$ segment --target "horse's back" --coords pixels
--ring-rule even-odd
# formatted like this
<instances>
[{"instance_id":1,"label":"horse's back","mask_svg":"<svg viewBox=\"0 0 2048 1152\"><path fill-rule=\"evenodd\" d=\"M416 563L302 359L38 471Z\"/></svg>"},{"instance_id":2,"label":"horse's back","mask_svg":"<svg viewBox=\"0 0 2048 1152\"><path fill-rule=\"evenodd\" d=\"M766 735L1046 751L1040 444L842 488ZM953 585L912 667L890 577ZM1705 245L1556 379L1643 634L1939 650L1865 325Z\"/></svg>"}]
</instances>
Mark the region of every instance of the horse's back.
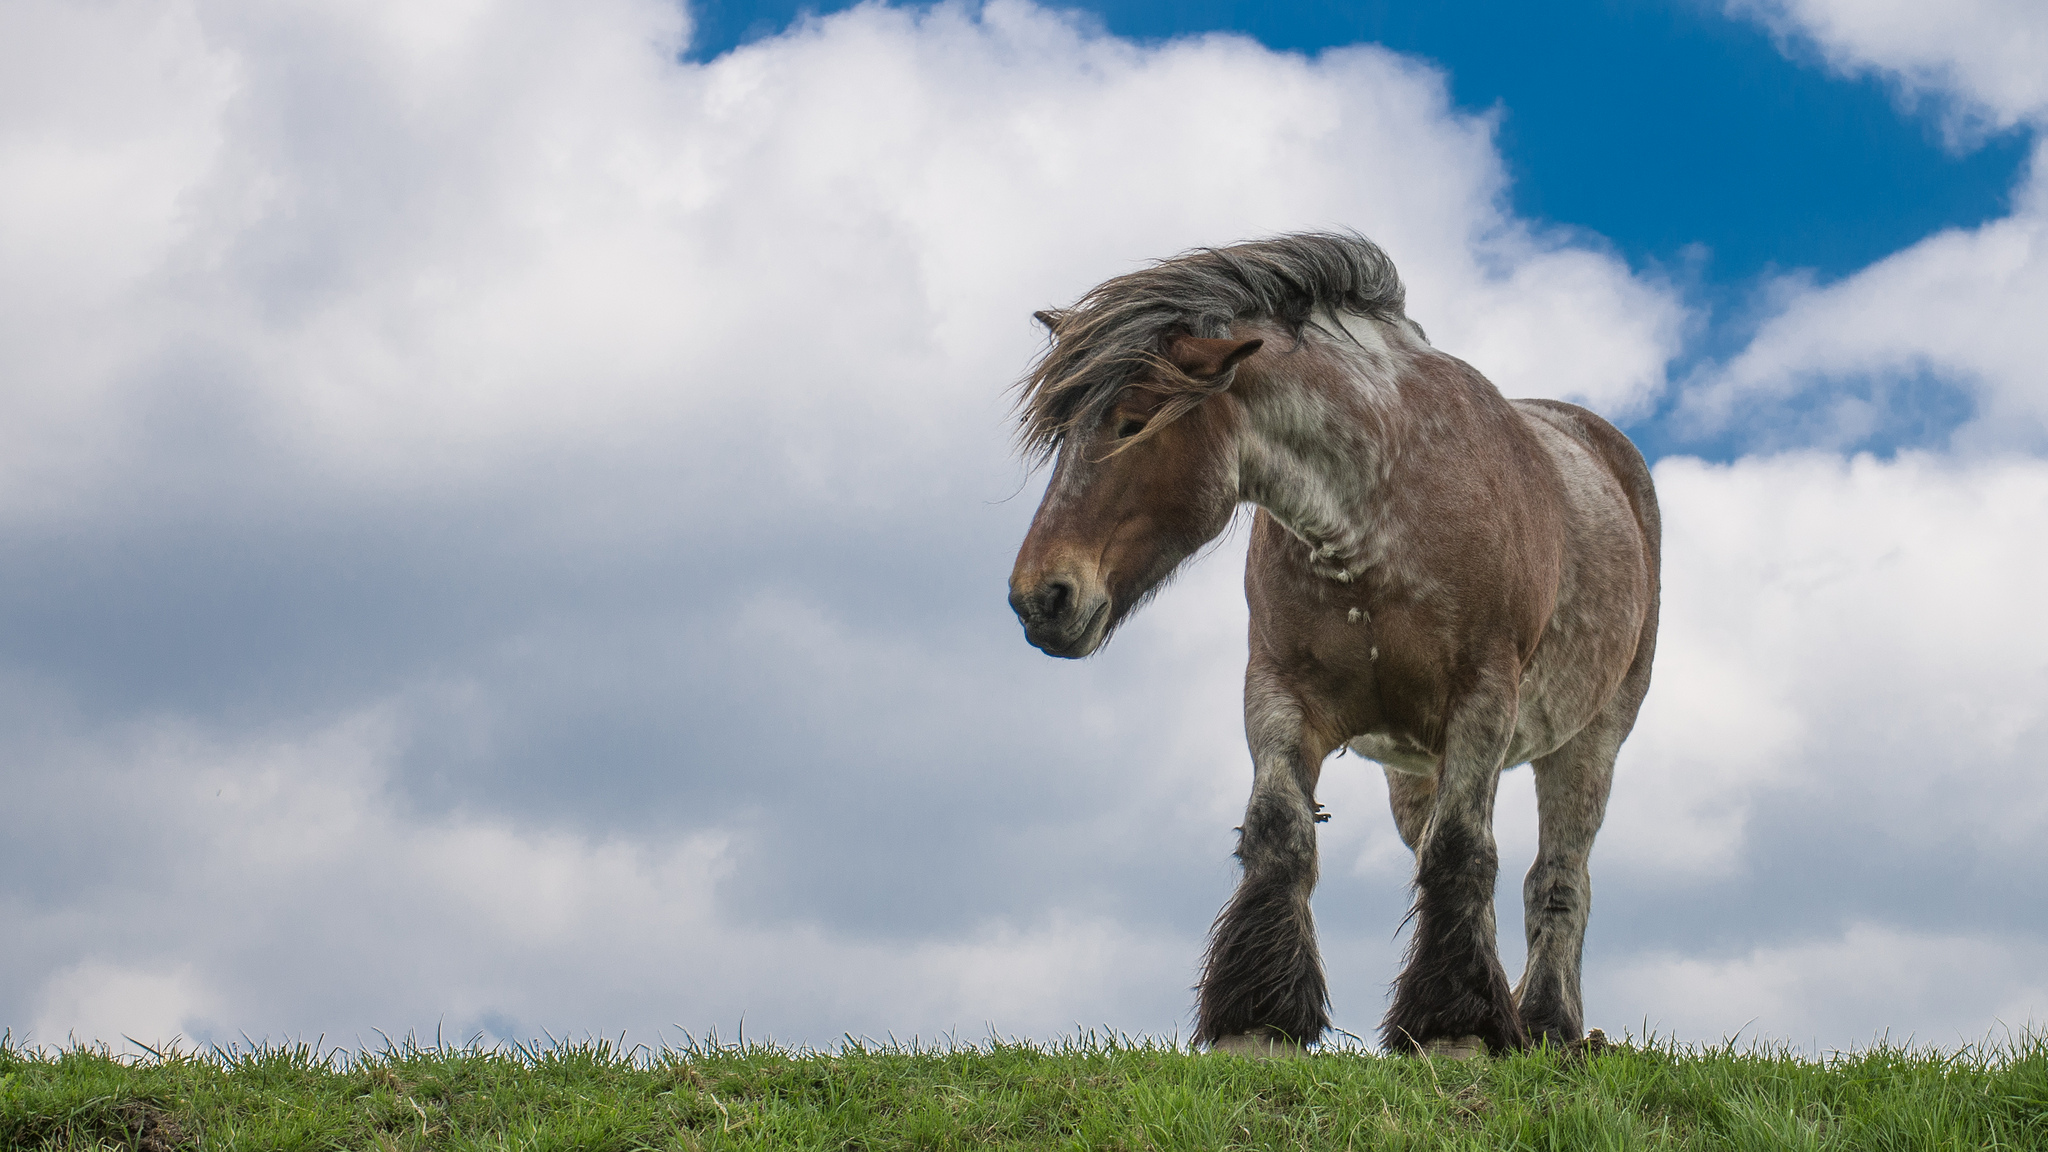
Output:
<instances>
[{"instance_id":1,"label":"horse's back","mask_svg":"<svg viewBox=\"0 0 2048 1152\"><path fill-rule=\"evenodd\" d=\"M1533 671L1526 729L1519 734L1516 760L1545 753L1599 714L1618 707L1625 731L1647 690L1660 604L1661 523L1651 473L1639 450L1617 428L1590 410L1558 400L1527 399L1510 401L1553 455L1566 495L1566 580Z\"/></svg>"},{"instance_id":2,"label":"horse's back","mask_svg":"<svg viewBox=\"0 0 2048 1152\"><path fill-rule=\"evenodd\" d=\"M1538 421L1574 440L1620 485L1647 549L1652 588L1656 588L1661 548L1661 520L1650 469L1634 443L1603 417L1580 406L1557 400L1534 398L1509 401L1529 421Z\"/></svg>"}]
</instances>

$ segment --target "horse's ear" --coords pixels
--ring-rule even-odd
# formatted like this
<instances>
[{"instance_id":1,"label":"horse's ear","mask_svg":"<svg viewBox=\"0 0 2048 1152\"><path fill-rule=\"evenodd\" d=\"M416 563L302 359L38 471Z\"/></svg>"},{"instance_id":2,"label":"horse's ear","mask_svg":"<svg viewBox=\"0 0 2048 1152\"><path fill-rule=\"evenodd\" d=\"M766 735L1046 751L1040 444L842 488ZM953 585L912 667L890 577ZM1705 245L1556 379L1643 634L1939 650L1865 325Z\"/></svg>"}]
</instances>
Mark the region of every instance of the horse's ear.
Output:
<instances>
[{"instance_id":1,"label":"horse's ear","mask_svg":"<svg viewBox=\"0 0 2048 1152\"><path fill-rule=\"evenodd\" d=\"M1056 332L1059 323L1063 316L1063 311L1047 309L1033 312L1033 319L1040 323L1050 332Z\"/></svg>"},{"instance_id":2,"label":"horse's ear","mask_svg":"<svg viewBox=\"0 0 2048 1152\"><path fill-rule=\"evenodd\" d=\"M1262 347L1264 341L1256 338L1242 340L1202 338L1182 335L1170 339L1166 351L1166 359L1192 379L1207 381L1219 378Z\"/></svg>"}]
</instances>

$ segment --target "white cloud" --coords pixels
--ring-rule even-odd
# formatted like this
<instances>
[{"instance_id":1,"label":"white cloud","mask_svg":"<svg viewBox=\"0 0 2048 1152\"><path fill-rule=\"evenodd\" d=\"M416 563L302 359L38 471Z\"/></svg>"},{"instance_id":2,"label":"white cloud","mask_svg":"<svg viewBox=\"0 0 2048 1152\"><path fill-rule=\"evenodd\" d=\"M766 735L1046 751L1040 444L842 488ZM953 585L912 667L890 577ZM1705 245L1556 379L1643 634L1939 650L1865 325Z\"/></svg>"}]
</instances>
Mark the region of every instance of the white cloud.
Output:
<instances>
[{"instance_id":1,"label":"white cloud","mask_svg":"<svg viewBox=\"0 0 2048 1152\"><path fill-rule=\"evenodd\" d=\"M2038 780L2034 759L2048 725L2048 618L2027 608L2048 558L2048 542L2035 528L2048 521L2048 463L2021 458L1966 464L1913 454L1894 461L1797 454L1717 466L1677 457L1658 465L1657 482L1666 525L1665 600L1655 686L1629 748L1601 856L1621 867L1688 877L1751 866L1759 847L1746 831L1755 807L1777 803L1871 825L1884 843L1928 851L2008 851L2048 835L2048 785Z\"/></svg>"},{"instance_id":2,"label":"white cloud","mask_svg":"<svg viewBox=\"0 0 2048 1152\"><path fill-rule=\"evenodd\" d=\"M0 376L0 541L20 563L0 704L25 724L6 770L49 837L19 838L1 903L11 935L40 942L5 959L3 1011L44 1031L98 1029L149 996L136 1028L230 1035L485 1023L576 1030L735 1022L826 1042L839 1031L997 1026L1041 1033L1096 1020L1167 1031L1183 1018L1200 929L1229 881L1228 844L1244 774L1234 701L1243 630L1161 604L1114 658L1082 670L1033 664L1002 614L999 575L1026 501L988 507L1015 487L1002 395L1040 340L1027 315L1151 257L1289 228L1357 226L1395 253L1431 335L1517 392L1575 395L1616 412L1640 409L1660 388L1682 312L1671 289L1509 214L1491 120L1453 111L1440 73L1376 48L1294 57L1231 36L1138 47L1026 3L848 11L702 64L677 62L688 20L672 3L249 6L12 4L0 12ZM156 860L136 871L81 853L82 831ZM1143 887L1160 879L1194 914L1167 916ZM1198 689L1169 675L1211 649ZM1234 601L1227 564L1199 579Z\"/></svg>"},{"instance_id":3,"label":"white cloud","mask_svg":"<svg viewBox=\"0 0 2048 1152\"><path fill-rule=\"evenodd\" d=\"M2011 194L2011 214L1975 228L1943 230L1836 283L1816 286L1796 277L1771 287L1776 307L1746 348L1724 364L1709 366L1685 387L1680 412L1697 430L1747 429L1764 447L1817 446L1845 449L1900 441L1963 450L2048 448L2048 384L2039 367L2048 360L2048 222L2048 144L2038 144ZM2048 121L2048 9L2029 0L1981 0L1938 6L1886 0L1737 0L1728 10L1763 21L1784 36L1812 39L1838 71L1889 75L1910 93L1953 99L1949 129L1969 135L1971 125L2039 131Z\"/></svg>"},{"instance_id":4,"label":"white cloud","mask_svg":"<svg viewBox=\"0 0 2048 1152\"><path fill-rule=\"evenodd\" d=\"M1941 1044L1980 1037L1997 1019L2016 1026L2048 1017L2033 961L2048 944L2048 925L2003 914L2048 864L2048 791L2038 752L2048 735L2048 620L2032 607L2048 553L2048 462L2019 458L1968 463L1910 454L1888 462L1808 454L1716 465L1670 458L1656 469L1666 527L1665 606L1654 687L1623 761L1595 862L1595 884L1623 890L1605 925L1597 914L1588 1007L1612 1022L1650 1021L1687 1039L1708 1040L1743 1029L1804 1044L1861 1045L1883 1030Z\"/></svg>"},{"instance_id":5,"label":"white cloud","mask_svg":"<svg viewBox=\"0 0 2048 1152\"><path fill-rule=\"evenodd\" d=\"M1200 932L1232 879L1227 852L1247 781L1236 700L1245 645L1234 541L1081 667L1037 661L1001 614L1000 577L1029 497L989 509L1013 485L999 393L1037 346L1028 316L1150 256L1285 228L1355 225L1391 248L1432 337L1515 392L1575 396L1624 414L1656 395L1683 316L1671 290L1507 214L1491 122L1452 111L1438 73L1373 48L1290 57L1229 36L1137 47L1017 2L916 12L862 7L700 65L675 62L686 24L673 6L624 0L570 7L506 2L457 6L13 5L0 12L0 374L0 498L14 619L60 633L10 649L0 682L16 825L0 921L23 946L0 957L0 1013L61 1035L367 1035L370 1027L596 1031L719 1023L827 1043L841 1030L1057 1032L1080 1022L1165 1031L1184 1020ZM1955 468L1911 456L1889 465L1813 458L1661 469L1672 541L1666 655L1601 854L1617 913L1669 886L1745 897L1773 813L1805 812L1856 773L1830 827L1883 842L1908 866L1976 857L2028 863L2042 814L2023 761L2040 728L2039 629L1986 618L2019 600L2041 496L2033 464ZM1323 899L1340 1020L1368 1030L1392 967L1405 867L1370 765L1333 762ZM1984 338L1942 352L2007 381L2032 346ZM1668 947L1619 914L1595 923L1607 963ZM1765 332L1755 379L1841 358ZM1678 970L1620 985L1618 1013L1685 994ZM1929 743L1974 766L1968 783L1919 773ZM1905 905L1862 911L1874 931L1927 934ZM1985 266L2032 234L2010 229L1953 259ZM1510 854L1530 849L1525 796L1503 806ZM1759 923L1748 949L1803 947Z\"/></svg>"},{"instance_id":6,"label":"white cloud","mask_svg":"<svg viewBox=\"0 0 2048 1152\"><path fill-rule=\"evenodd\" d=\"M408 798L398 765L442 717L415 697L255 735L167 720L76 731L65 707L37 706L56 728L14 722L7 785L21 827L51 830L16 849L62 874L33 884L5 913L29 947L4 961L37 1036L224 1037L305 1032L375 1040L370 1028L620 1030L651 1041L675 1023L824 1043L845 1032L1054 1034L1084 1023L1167 1033L1184 1025L1201 930L1231 881L1227 849L1248 780L1234 700L1245 652L1236 540L1145 612L1104 656L1020 687L991 681L986 654L878 638L799 601L763 597L732 620L736 640L795 685L825 684L885 733L946 744L935 761L888 742L876 762L832 767L909 818L873 823L814 778L768 762L713 765L716 772L775 772L761 795L772 819L603 831L467 804L431 810ZM2044 1015L2032 965L2048 926L2010 914L2044 864L2048 802L2036 754L2048 732L2048 625L2022 607L2048 554L2031 527L2048 519L2048 464L1800 455L1721 466L1671 459L1657 469L1667 528L1667 605L1655 688L1624 762L1598 852L1588 994L1594 1023L1711 1039L1742 1029L1803 1043L1860 1044L1882 1029L1944 1042ZM1369 1032L1394 968L1407 868L1373 766L1345 757L1325 768L1324 884L1318 899L1340 1024ZM764 855L803 870L850 871L866 884L916 881L806 840L806 810L823 803L860 854L906 837L908 867L970 867L968 906L904 928L758 901ZM1501 809L1504 952L1516 964L1517 875L1535 848L1527 771L1509 777ZM977 748L1051 719L1070 736L1049 755ZM950 824L1005 846L977 856L948 848ZM862 733L842 728L821 756L861 755ZM93 829L84 858L63 855L81 819Z\"/></svg>"},{"instance_id":7,"label":"white cloud","mask_svg":"<svg viewBox=\"0 0 2048 1152\"><path fill-rule=\"evenodd\" d=\"M55 1047L101 1042L124 1049L144 1047L159 1050L187 1041L189 1025L209 1011L218 998L196 984L190 964L175 964L167 971L131 969L88 959L52 974L42 987L34 1024L20 1042Z\"/></svg>"},{"instance_id":8,"label":"white cloud","mask_svg":"<svg viewBox=\"0 0 2048 1152\"><path fill-rule=\"evenodd\" d=\"M1749 427L1785 442L1848 446L1919 429L1929 385L1957 390L1970 407L1950 436L1954 448L2038 450L2048 445L2048 327L2039 320L2048 313L2048 146L2041 147L2015 197L2014 214L1973 229L1940 232L1835 284L1787 290L1781 310L1767 321L1744 350L1689 384L1680 410L1705 427Z\"/></svg>"},{"instance_id":9,"label":"white cloud","mask_svg":"<svg viewBox=\"0 0 2048 1152\"><path fill-rule=\"evenodd\" d=\"M2040 937L1986 933L1928 933L1860 923L1810 941L1761 947L1729 960L1666 953L1636 957L1594 973L1613 997L1645 1004L1649 1013L1628 1026L1697 1043L1732 1038L1781 1040L1811 1051L1863 1047L1880 1040L1951 1048L1986 1041L1997 1044L2048 1018L2048 985L2040 977L2048 946Z\"/></svg>"},{"instance_id":10,"label":"white cloud","mask_svg":"<svg viewBox=\"0 0 2048 1152\"><path fill-rule=\"evenodd\" d=\"M83 756L79 744L13 775L17 818L58 827L90 809L100 842L119 846L119 859L83 869L82 887L56 906L13 908L11 937L35 942L19 972L38 981L28 1042L230 1040L240 1035L327 1034L331 1040L375 1042L374 1029L398 1026L511 1029L511 1038L627 1029L641 1041L676 1040L671 1024L731 1031L744 1015L752 1032L825 1043L842 1031L911 1034L996 1027L1043 1035L1126 1011L1133 1000L1174 1004L1148 1024L1171 1030L1192 944L1133 932L1098 917L1059 915L1029 926L992 921L961 933L907 942L864 938L797 921L752 922L717 906L716 888L731 872L732 835L714 832L666 838L592 837L515 826L499 820L417 813L390 786L393 725L388 715L348 716L324 729L226 745L182 725L150 727ZM36 961L74 954L85 956L38 977Z\"/></svg>"},{"instance_id":11,"label":"white cloud","mask_svg":"<svg viewBox=\"0 0 2048 1152\"><path fill-rule=\"evenodd\" d=\"M1835 69L1846 74L1880 73L1900 84L1908 95L1929 95L1961 101L1966 118L2000 129L2022 122L2048 122L2048 72L2040 64L2048 55L2048 10L2032 0L1962 0L1935 6L1908 0L1730 0L1729 13L1758 19L1782 36L1812 40Z\"/></svg>"},{"instance_id":12,"label":"white cloud","mask_svg":"<svg viewBox=\"0 0 2048 1152\"><path fill-rule=\"evenodd\" d=\"M2048 148L2038 144L2003 220L1941 232L1832 285L1776 284L1779 307L1740 354L1688 381L1679 411L1699 428L1746 428L1756 443L1832 446L1931 440L1955 456L1902 455L1889 463L1803 454L1716 467L1668 459L1657 470L1668 530L1667 613L1657 684L1633 745L1600 858L1666 885L1634 902L1638 915L1662 918L1674 944L1660 951L1648 932L1595 962L1589 1004L1699 1040L1737 1031L1827 1047L1891 1038L1952 1045L2048 1018L2048 992L2038 978L2048 924L2011 913L2042 868L2048 806L2038 752L2048 735L2048 621L2032 606L2047 554L2048 464L2006 453L2048 448L2048 330ZM1946 6L1793 0L1730 5L1792 39L1811 39L1839 72L1884 74L1910 99L1937 97L1957 144L1990 129L2048 124L2048 12L2033 4L1985 2Z\"/></svg>"},{"instance_id":13,"label":"white cloud","mask_svg":"<svg viewBox=\"0 0 2048 1152\"><path fill-rule=\"evenodd\" d=\"M17 56L46 62L21 74L0 164L13 235L0 292L9 307L9 443L63 446L9 456L13 505L72 507L64 493L136 484L136 473L195 470L194 435L289 484L476 485L540 457L689 458L701 483L735 466L761 468L808 499L901 493L906 479L991 453L1003 385L1032 353L1031 308L1070 299L1098 279L1182 247L1297 227L1356 225L1389 245L1414 287L1414 309L1446 347L1490 368L1511 391L1577 395L1614 410L1640 407L1676 346L1679 309L1669 291L1506 215L1490 120L1453 113L1437 72L1375 48L1332 52L1311 62L1226 36L1139 49L1020 2L914 12L869 5L698 65L673 59L686 31L671 5L625 0L570 9L505 0L425 21L402 3L264 10L214 4L11 7L7 41ZM95 85L50 72L49 59L84 57Z\"/></svg>"}]
</instances>

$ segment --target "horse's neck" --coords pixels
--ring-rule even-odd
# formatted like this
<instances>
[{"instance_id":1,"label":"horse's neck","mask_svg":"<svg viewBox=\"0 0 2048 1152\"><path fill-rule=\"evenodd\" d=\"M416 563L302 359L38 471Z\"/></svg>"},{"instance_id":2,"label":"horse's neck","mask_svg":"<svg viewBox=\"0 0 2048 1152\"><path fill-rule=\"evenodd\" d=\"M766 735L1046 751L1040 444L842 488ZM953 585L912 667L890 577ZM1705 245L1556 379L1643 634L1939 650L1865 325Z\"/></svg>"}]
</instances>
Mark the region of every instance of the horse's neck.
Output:
<instances>
[{"instance_id":1,"label":"horse's neck","mask_svg":"<svg viewBox=\"0 0 2048 1152\"><path fill-rule=\"evenodd\" d=\"M1385 558L1391 543L1386 488L1405 435L1399 380L1410 350L1390 341L1380 322L1350 316L1344 325L1360 338L1356 345L1323 340L1298 361L1275 367L1248 403L1248 418L1240 446L1239 494L1267 511L1311 548L1311 567L1320 575L1347 582Z\"/></svg>"}]
</instances>

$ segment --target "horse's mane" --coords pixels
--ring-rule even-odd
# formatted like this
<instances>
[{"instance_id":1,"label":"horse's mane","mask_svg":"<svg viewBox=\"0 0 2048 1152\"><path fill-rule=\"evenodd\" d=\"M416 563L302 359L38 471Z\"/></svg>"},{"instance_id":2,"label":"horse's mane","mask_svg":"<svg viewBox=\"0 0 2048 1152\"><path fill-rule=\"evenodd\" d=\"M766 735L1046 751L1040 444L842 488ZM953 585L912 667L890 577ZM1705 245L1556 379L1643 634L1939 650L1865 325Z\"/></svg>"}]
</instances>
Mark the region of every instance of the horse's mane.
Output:
<instances>
[{"instance_id":1,"label":"horse's mane","mask_svg":"<svg viewBox=\"0 0 2048 1152\"><path fill-rule=\"evenodd\" d=\"M1098 285L1067 310L1039 314L1052 331L1053 343L1018 386L1021 449L1030 460L1042 462L1053 454L1067 434L1099 421L1137 368L1152 366L1173 391L1186 393L1185 404L1170 404L1152 423L1162 425L1200 401L1200 387L1159 356L1162 340L1171 333L1211 338L1226 337L1235 320L1270 319L1284 322L1297 336L1318 307L1403 321L1405 291L1391 260L1380 247L1356 233L1296 233L1220 248L1198 248Z\"/></svg>"}]
</instances>

